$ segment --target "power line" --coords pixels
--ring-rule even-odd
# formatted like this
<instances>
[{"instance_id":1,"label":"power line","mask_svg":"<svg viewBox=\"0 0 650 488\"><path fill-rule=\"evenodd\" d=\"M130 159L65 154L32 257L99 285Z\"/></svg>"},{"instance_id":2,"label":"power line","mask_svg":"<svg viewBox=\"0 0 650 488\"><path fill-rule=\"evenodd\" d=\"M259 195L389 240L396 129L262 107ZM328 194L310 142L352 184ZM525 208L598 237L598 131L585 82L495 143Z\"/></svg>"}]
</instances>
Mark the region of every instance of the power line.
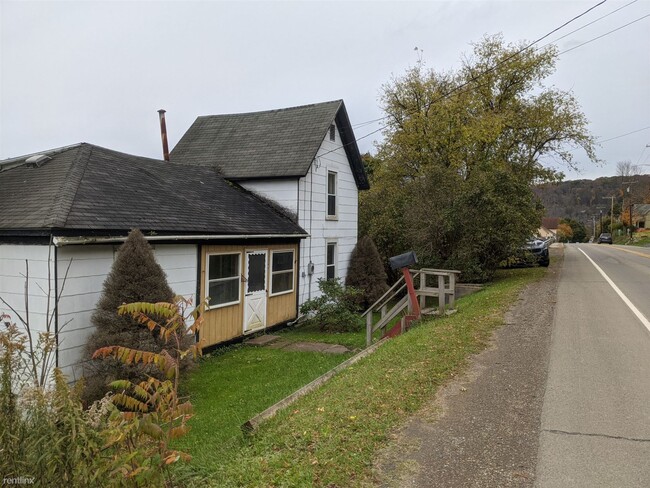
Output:
<instances>
[{"instance_id":1,"label":"power line","mask_svg":"<svg viewBox=\"0 0 650 488\"><path fill-rule=\"evenodd\" d=\"M650 125L646 127L642 128L632 131L603 140L597 140L600 144L607 142L617 139L646 130L650 129Z\"/></svg>"},{"instance_id":2,"label":"power line","mask_svg":"<svg viewBox=\"0 0 650 488\"><path fill-rule=\"evenodd\" d=\"M520 54L564 27L585 15L596 8L604 4L607 0L602 1L569 20L551 31L520 49L504 59L498 62L493 66L483 71L472 77L467 81L442 94L438 99L434 99L431 104L436 103L448 97L452 94L462 89L483 76L495 70ZM639 0L632 0L634 1L590 23L572 32L575 32L607 16L612 14L621 9L634 3ZM390 116L383 116L383 117L358 124L359 127L371 124L388 118ZM371 134L378 132L380 129L372 132ZM561 39L567 36L563 36L557 40ZM536 50L542 49L538 47ZM542 47L549 46L549 44Z\"/></svg>"},{"instance_id":3,"label":"power line","mask_svg":"<svg viewBox=\"0 0 650 488\"><path fill-rule=\"evenodd\" d=\"M626 27L642 20L646 18L650 17L650 14L646 14L646 15L619 27L601 35L591 39L559 53L558 55L564 54L578 48L590 43L601 38L611 34Z\"/></svg>"},{"instance_id":4,"label":"power line","mask_svg":"<svg viewBox=\"0 0 650 488\"><path fill-rule=\"evenodd\" d=\"M608 0L601 0L601 1L552 30L546 34L531 42L524 47L500 61L490 68L472 77L467 81L455 87L451 90L443 94L438 98L433 100L431 104L439 102L467 86L481 77L493 71L499 67L546 38L595 9L606 3ZM323 156L357 142L370 136L382 130L388 126L382 125L377 129L356 139L324 153L320 156ZM358 125L369 124L383 120L390 116L383 116L381 118L365 122Z\"/></svg>"},{"instance_id":5,"label":"power line","mask_svg":"<svg viewBox=\"0 0 650 488\"><path fill-rule=\"evenodd\" d=\"M594 24L607 17L637 2L639 0L634 0L629 3L618 8L590 22L562 36L537 49L541 49L550 45L557 43L557 41L561 40L589 26Z\"/></svg>"}]
</instances>

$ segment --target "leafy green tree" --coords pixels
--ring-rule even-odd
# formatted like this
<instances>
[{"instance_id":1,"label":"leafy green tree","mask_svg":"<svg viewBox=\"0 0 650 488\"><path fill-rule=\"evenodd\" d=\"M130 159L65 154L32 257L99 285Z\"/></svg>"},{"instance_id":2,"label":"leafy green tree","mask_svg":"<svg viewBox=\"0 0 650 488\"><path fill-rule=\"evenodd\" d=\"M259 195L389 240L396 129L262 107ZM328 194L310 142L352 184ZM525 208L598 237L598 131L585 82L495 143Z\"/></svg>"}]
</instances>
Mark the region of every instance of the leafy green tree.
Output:
<instances>
[{"instance_id":1,"label":"leafy green tree","mask_svg":"<svg viewBox=\"0 0 650 488\"><path fill-rule=\"evenodd\" d=\"M578 220L574 219L567 218L560 221L561 225L568 225L571 231L567 241L562 241L565 242L571 241L574 242L587 242L587 230L584 224Z\"/></svg>"},{"instance_id":2,"label":"leafy green tree","mask_svg":"<svg viewBox=\"0 0 650 488\"><path fill-rule=\"evenodd\" d=\"M360 232L372 236L383 258L413 248L424 265L461 269L465 280L488 280L499 264L516 250L538 228L543 209L532 191L533 184L562 180L564 174L541 163L550 157L574 168L572 148L582 147L595 162L594 140L587 130L587 122L572 94L544 86L542 81L554 71L556 52L554 47L520 52L522 45L506 45L499 35L485 38L475 46L472 56L463 58L460 70L442 73L426 69L422 62L383 86L381 101L388 121L373 169L372 188L360 197Z\"/></svg>"},{"instance_id":3,"label":"leafy green tree","mask_svg":"<svg viewBox=\"0 0 650 488\"><path fill-rule=\"evenodd\" d=\"M570 225L564 222L558 224L557 235L559 242L567 243L571 241L573 237L573 231Z\"/></svg>"},{"instance_id":4,"label":"leafy green tree","mask_svg":"<svg viewBox=\"0 0 650 488\"><path fill-rule=\"evenodd\" d=\"M115 359L98 360L93 358L95 351L101 348L112 346L121 346L158 353L164 348L164 341L147 329L142 327L130 316L118 314L118 308L125 303L146 302L173 302L174 294L168 284L165 273L155 259L151 247L139 230L135 229L130 232L128 237L119 249L111 270L104 283L102 295L90 320L96 329L89 339L86 346L88 358L85 369L86 387L84 391L84 400L89 403L100 398L110 390L109 383L118 380L128 380L136 383L144 380L149 373L155 376L158 372L155 368L123 363Z\"/></svg>"}]
</instances>

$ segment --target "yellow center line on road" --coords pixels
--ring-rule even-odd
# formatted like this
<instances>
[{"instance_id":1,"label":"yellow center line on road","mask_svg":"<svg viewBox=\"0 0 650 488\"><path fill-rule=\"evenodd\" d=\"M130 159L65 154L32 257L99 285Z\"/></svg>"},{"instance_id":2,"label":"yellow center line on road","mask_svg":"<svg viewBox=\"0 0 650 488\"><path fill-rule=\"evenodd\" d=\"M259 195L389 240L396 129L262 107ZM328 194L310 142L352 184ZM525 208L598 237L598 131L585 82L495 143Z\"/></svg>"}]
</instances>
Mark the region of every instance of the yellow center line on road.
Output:
<instances>
[{"instance_id":1,"label":"yellow center line on road","mask_svg":"<svg viewBox=\"0 0 650 488\"><path fill-rule=\"evenodd\" d=\"M622 248L618 246L612 246L612 249L617 249L621 251L633 254L650 259L650 254L647 254L636 251L631 250Z\"/></svg>"}]
</instances>

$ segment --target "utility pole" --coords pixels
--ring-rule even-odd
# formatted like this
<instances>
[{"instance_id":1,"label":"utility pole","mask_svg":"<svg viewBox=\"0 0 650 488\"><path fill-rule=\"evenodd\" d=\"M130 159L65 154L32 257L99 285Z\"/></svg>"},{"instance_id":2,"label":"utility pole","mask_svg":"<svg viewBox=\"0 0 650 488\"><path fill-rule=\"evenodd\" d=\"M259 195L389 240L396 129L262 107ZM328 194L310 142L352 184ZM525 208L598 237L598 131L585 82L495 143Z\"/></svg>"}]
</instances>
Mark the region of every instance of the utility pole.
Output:
<instances>
[{"instance_id":1,"label":"utility pole","mask_svg":"<svg viewBox=\"0 0 650 488\"><path fill-rule=\"evenodd\" d=\"M611 199L611 211L610 224L609 228L611 234L612 232L612 231L614 219L613 215L614 211L614 202L615 196L611 196L609 197L601 197L604 199ZM602 233L602 228L601 231Z\"/></svg>"},{"instance_id":2,"label":"utility pole","mask_svg":"<svg viewBox=\"0 0 650 488\"><path fill-rule=\"evenodd\" d=\"M600 214L600 232L602 235L603 229L602 212L602 209L599 210Z\"/></svg>"},{"instance_id":3,"label":"utility pole","mask_svg":"<svg viewBox=\"0 0 650 488\"><path fill-rule=\"evenodd\" d=\"M595 215L592 215L592 218L593 228L592 236L595 240L595 232L596 228Z\"/></svg>"},{"instance_id":4,"label":"utility pole","mask_svg":"<svg viewBox=\"0 0 650 488\"><path fill-rule=\"evenodd\" d=\"M622 182L623 185L628 185L627 188L627 194L629 209L629 225L628 229L629 239L631 240L633 236L633 232L632 213L632 199L630 193L630 185L633 184L637 183L637 181L631 181L627 182ZM624 211L624 207L623 205L622 212L623 213Z\"/></svg>"}]
</instances>

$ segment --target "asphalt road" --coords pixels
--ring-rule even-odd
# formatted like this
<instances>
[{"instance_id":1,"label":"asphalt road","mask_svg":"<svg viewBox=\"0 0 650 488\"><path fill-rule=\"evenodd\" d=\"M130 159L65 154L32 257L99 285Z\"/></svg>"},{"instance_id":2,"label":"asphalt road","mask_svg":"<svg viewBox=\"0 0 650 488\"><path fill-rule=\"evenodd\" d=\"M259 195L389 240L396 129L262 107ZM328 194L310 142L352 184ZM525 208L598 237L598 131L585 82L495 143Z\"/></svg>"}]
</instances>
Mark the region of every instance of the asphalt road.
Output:
<instances>
[{"instance_id":1,"label":"asphalt road","mask_svg":"<svg viewBox=\"0 0 650 488\"><path fill-rule=\"evenodd\" d=\"M547 380L543 406L535 486L542 488L567 487L650 487L650 329L650 249L591 244L566 246L563 266L558 287ZM599 266L610 282L593 264ZM621 291L616 292L612 283Z\"/></svg>"}]
</instances>

